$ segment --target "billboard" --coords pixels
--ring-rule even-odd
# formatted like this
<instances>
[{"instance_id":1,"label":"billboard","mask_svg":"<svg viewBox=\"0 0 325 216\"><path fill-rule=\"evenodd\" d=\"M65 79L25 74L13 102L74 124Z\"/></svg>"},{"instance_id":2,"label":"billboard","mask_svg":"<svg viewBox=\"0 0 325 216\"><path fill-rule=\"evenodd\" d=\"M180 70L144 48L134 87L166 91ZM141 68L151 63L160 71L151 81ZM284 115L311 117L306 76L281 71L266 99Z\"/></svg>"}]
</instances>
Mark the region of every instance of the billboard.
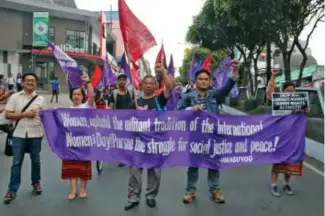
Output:
<instances>
[{"instance_id":1,"label":"billboard","mask_svg":"<svg viewBox=\"0 0 325 216\"><path fill-rule=\"evenodd\" d=\"M33 29L32 46L35 47L48 47L49 31L49 12L34 12L33 15Z\"/></svg>"}]
</instances>

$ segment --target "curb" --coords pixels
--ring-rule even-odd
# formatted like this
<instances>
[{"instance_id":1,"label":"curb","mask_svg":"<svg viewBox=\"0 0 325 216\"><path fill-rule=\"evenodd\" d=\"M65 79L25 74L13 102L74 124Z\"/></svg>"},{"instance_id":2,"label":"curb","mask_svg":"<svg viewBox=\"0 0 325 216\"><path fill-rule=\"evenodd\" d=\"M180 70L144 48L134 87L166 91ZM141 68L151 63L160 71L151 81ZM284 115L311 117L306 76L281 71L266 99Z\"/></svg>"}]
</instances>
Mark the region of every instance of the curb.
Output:
<instances>
[{"instance_id":1,"label":"curb","mask_svg":"<svg viewBox=\"0 0 325 216\"><path fill-rule=\"evenodd\" d=\"M318 142L306 137L305 139L306 143L306 148L305 150L307 155L312 158L323 163L324 163L324 144ZM243 112L223 104L223 108L222 111L229 114L242 115L248 115L247 113Z\"/></svg>"}]
</instances>

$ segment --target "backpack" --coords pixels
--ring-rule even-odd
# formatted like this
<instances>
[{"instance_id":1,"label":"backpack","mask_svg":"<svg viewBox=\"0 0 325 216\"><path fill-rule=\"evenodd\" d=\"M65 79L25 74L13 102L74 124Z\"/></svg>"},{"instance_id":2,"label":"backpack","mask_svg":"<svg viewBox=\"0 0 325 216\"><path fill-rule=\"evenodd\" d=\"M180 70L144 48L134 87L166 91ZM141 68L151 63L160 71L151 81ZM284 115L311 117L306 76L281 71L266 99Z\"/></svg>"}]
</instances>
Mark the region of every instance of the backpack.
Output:
<instances>
[{"instance_id":1,"label":"backpack","mask_svg":"<svg viewBox=\"0 0 325 216\"><path fill-rule=\"evenodd\" d=\"M116 105L115 107L117 99L117 95L118 93L116 88L115 90L113 90L114 105L114 110L116 107ZM133 98L133 91L129 89L127 89L127 91L129 94L131 98L132 101Z\"/></svg>"}]
</instances>

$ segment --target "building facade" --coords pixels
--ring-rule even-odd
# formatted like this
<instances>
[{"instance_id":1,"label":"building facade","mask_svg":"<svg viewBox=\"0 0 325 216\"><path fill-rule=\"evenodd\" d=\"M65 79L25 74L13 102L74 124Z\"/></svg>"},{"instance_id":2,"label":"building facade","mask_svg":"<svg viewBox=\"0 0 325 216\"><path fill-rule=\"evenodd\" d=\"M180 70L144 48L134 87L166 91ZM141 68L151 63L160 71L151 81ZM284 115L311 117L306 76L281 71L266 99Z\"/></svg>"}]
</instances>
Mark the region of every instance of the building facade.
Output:
<instances>
[{"instance_id":1,"label":"building facade","mask_svg":"<svg viewBox=\"0 0 325 216\"><path fill-rule=\"evenodd\" d=\"M91 74L95 64L102 65L108 52L115 57L115 36L110 32L105 23L106 19L104 13L91 12L77 9L75 2L72 0L33 0L29 1L19 0L3 0L4 2L0 4L0 24L2 31L7 33L0 35L0 74L7 76L11 73L14 77L19 73L35 72L39 79L38 85L45 90L51 91L49 82L56 76L61 84L61 91L67 92L68 88L66 82L66 74L62 72L60 67L53 55L53 51L45 47L34 47L32 43L33 41L33 12L49 12L49 18L48 30L49 36L48 40L53 42L57 45L69 55L76 60L81 70Z\"/></svg>"}]
</instances>

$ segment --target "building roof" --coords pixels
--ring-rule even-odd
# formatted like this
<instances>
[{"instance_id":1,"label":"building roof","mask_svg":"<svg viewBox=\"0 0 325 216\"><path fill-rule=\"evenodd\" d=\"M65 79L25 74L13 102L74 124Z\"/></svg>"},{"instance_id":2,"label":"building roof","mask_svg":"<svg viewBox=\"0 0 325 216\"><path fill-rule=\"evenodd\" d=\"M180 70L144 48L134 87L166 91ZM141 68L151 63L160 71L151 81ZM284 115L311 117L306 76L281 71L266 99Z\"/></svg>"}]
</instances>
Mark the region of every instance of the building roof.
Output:
<instances>
[{"instance_id":1,"label":"building roof","mask_svg":"<svg viewBox=\"0 0 325 216\"><path fill-rule=\"evenodd\" d=\"M36 0L40 2L45 2L45 3L58 5L67 7L76 8L77 8L77 6L74 0Z\"/></svg>"},{"instance_id":2,"label":"building roof","mask_svg":"<svg viewBox=\"0 0 325 216\"><path fill-rule=\"evenodd\" d=\"M23 0L1 0L0 7L9 8L9 9L21 11L33 13L34 12L49 12L50 16L68 19L71 20L83 21L87 21L91 25L95 32L99 33L99 16L98 12L83 10L77 8L74 0L27 0L29 1ZM107 32L108 37L107 40L109 42L116 41L115 35L111 32ZM68 6L61 6L65 4Z\"/></svg>"},{"instance_id":3,"label":"building roof","mask_svg":"<svg viewBox=\"0 0 325 216\"><path fill-rule=\"evenodd\" d=\"M84 10L79 9L71 7L67 7L57 4L46 3L47 0L41 1L43 0L27 0L29 1L23 0L2 0L0 4L0 7L3 7L15 10L23 11L28 12L50 12L50 15L56 17L64 18L74 20L79 20L81 21L86 19L87 18L98 18L98 13L90 11ZM68 1L72 1L74 0L70 0Z\"/></svg>"}]
</instances>

